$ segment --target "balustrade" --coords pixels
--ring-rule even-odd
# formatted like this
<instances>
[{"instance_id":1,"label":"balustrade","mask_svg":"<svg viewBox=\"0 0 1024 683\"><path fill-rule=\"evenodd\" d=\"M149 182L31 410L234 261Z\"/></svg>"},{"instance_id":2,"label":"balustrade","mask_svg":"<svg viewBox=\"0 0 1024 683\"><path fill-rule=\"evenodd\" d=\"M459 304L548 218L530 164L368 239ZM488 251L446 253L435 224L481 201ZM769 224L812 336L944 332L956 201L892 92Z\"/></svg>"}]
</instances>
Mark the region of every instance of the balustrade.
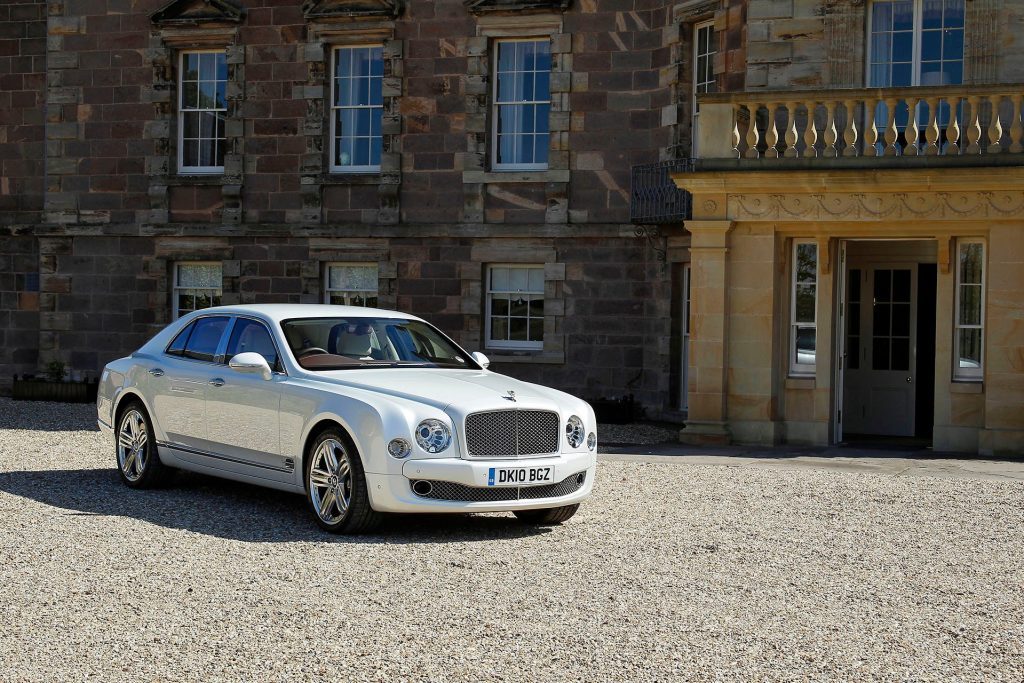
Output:
<instances>
[{"instance_id":1,"label":"balustrade","mask_svg":"<svg viewBox=\"0 0 1024 683\"><path fill-rule=\"evenodd\" d=\"M875 156L948 156L1020 154L1024 151L1024 85L866 89L856 90L719 93L699 96L703 118L718 114L732 117L730 140L700 140L700 150L724 150L723 142L730 146L731 156L742 159L771 158L776 159Z\"/></svg>"}]
</instances>

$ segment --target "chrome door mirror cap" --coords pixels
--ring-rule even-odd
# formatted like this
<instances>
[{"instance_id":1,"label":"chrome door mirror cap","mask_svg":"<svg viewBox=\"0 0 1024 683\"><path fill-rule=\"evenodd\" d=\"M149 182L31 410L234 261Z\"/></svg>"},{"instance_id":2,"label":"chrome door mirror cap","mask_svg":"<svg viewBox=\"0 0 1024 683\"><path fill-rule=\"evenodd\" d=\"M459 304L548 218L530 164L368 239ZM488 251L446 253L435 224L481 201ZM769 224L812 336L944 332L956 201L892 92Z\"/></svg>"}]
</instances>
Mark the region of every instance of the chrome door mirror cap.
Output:
<instances>
[{"instance_id":1,"label":"chrome door mirror cap","mask_svg":"<svg viewBox=\"0 0 1024 683\"><path fill-rule=\"evenodd\" d=\"M264 380L270 380L272 377L272 371L267 361L261 354L253 352L243 352L232 357L228 364L231 369L243 373L260 374Z\"/></svg>"},{"instance_id":2,"label":"chrome door mirror cap","mask_svg":"<svg viewBox=\"0 0 1024 683\"><path fill-rule=\"evenodd\" d=\"M472 353L472 358L484 369L488 369L490 362L487 356L482 353L478 351Z\"/></svg>"}]
</instances>

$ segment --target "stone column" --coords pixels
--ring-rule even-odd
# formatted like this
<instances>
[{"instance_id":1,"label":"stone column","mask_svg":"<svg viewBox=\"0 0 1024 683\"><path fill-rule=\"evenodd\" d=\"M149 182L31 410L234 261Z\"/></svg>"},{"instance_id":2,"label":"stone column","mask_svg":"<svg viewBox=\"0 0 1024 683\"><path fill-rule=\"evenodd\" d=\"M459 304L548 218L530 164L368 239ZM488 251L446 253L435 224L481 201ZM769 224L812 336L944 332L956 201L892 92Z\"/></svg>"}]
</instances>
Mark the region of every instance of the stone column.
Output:
<instances>
[{"instance_id":1,"label":"stone column","mask_svg":"<svg viewBox=\"0 0 1024 683\"><path fill-rule=\"evenodd\" d=\"M734 224L728 220L690 220L684 225L691 232L691 335L688 374L688 416L685 429L680 432L680 440L686 444L729 443L730 437L727 425L727 376L726 372L727 330L727 268L728 234Z\"/></svg>"}]
</instances>

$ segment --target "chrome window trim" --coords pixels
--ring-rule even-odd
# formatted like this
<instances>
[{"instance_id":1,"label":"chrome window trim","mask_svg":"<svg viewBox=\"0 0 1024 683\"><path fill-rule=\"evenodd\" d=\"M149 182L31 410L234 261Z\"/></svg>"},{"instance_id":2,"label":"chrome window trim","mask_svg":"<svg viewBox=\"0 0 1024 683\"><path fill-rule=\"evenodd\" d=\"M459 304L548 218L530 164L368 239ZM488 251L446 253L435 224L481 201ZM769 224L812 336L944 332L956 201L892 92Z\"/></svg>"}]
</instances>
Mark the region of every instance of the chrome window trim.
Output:
<instances>
[{"instance_id":1,"label":"chrome window trim","mask_svg":"<svg viewBox=\"0 0 1024 683\"><path fill-rule=\"evenodd\" d=\"M208 313L210 314L200 315L193 319L178 332L165 347L162 352L163 355L171 359L211 365L223 365L218 360L222 357L224 348L226 348L227 340L226 334L223 334L219 342L212 361L207 361L188 357L183 354L179 355L168 353L168 349L170 345L185 328L205 318L209 318L218 317L227 318L229 322L225 329L225 333L229 332L233 326L233 319L234 314L222 313Z\"/></svg>"}]
</instances>

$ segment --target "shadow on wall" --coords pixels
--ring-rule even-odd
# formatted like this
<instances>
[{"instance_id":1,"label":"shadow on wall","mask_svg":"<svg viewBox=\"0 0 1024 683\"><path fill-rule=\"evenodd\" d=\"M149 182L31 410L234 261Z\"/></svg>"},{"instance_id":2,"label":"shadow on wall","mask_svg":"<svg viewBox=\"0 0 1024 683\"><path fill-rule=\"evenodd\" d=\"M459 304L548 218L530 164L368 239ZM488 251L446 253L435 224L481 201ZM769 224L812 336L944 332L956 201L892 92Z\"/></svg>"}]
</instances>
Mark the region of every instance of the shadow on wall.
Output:
<instances>
[{"instance_id":1,"label":"shadow on wall","mask_svg":"<svg viewBox=\"0 0 1024 683\"><path fill-rule=\"evenodd\" d=\"M520 538L549 533L550 529L525 526L511 516L419 515L395 515L388 518L377 534L358 536L336 536L320 531L307 508L305 499L298 495L185 472L178 473L170 487L143 491L129 489L122 484L115 469L111 469L20 471L0 473L0 491L65 510L68 516L88 515L133 518L171 529L181 529L226 539L250 542L337 542L351 544L375 543L426 544Z\"/></svg>"}]
</instances>

